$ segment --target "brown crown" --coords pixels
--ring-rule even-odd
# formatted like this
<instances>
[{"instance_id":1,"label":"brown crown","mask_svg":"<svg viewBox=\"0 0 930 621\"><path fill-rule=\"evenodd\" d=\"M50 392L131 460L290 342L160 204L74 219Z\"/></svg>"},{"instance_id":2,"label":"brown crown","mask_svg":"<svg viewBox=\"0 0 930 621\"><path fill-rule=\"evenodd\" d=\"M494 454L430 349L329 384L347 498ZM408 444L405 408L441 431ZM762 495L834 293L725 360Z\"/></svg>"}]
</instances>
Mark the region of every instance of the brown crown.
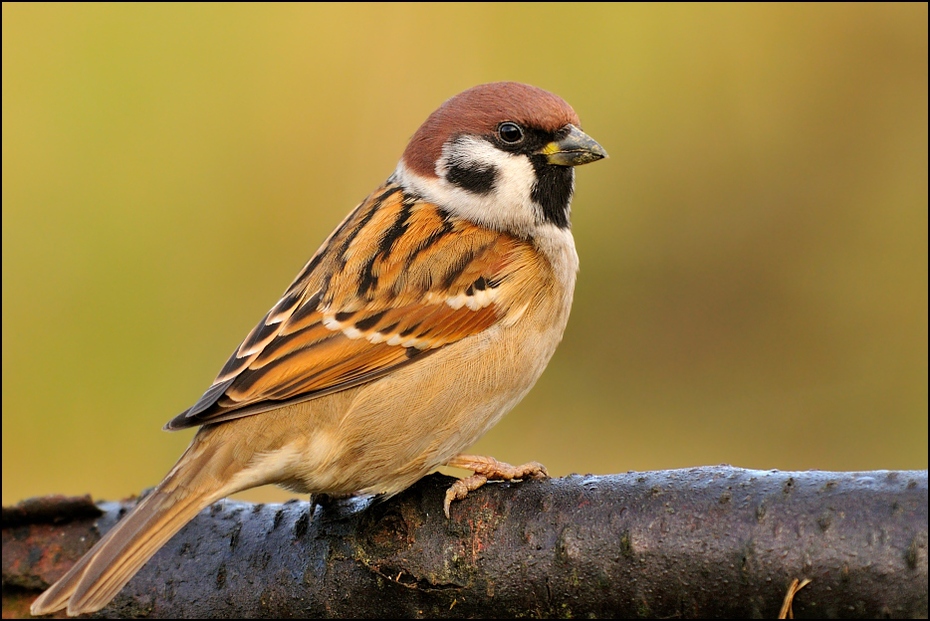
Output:
<instances>
[{"instance_id":1,"label":"brown crown","mask_svg":"<svg viewBox=\"0 0 930 621\"><path fill-rule=\"evenodd\" d=\"M549 92L530 85L514 82L497 82L476 86L450 98L428 117L413 136L405 150L402 159L408 168L420 175L435 177L435 163L440 158L443 144L451 137L464 134L473 135L489 135L496 132L498 124L504 121L512 121L522 125L548 131L555 131L569 124L579 125L579 119L574 110L561 98Z\"/></svg>"}]
</instances>

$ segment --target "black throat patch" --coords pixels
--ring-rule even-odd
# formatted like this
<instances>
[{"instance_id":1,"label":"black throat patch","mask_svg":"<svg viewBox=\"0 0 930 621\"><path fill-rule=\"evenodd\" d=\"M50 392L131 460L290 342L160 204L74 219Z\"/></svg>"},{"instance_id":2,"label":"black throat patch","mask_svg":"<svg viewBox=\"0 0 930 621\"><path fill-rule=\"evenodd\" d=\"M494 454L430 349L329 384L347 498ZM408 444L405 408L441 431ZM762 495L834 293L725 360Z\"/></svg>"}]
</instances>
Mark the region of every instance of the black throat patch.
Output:
<instances>
[{"instance_id":1,"label":"black throat patch","mask_svg":"<svg viewBox=\"0 0 930 621\"><path fill-rule=\"evenodd\" d=\"M573 167L549 165L544 155L534 155L530 157L537 179L532 191L532 200L541 206L544 220L562 229L569 228L570 203L573 195L574 177L574 171Z\"/></svg>"}]
</instances>

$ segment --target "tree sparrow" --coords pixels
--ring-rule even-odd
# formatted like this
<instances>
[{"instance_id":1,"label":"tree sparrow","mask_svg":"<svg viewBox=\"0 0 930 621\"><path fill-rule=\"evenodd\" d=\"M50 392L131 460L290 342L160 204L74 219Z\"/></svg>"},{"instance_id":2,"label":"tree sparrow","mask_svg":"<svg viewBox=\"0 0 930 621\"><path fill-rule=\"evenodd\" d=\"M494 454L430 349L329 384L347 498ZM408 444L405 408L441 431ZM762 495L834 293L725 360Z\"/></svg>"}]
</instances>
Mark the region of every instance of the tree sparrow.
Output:
<instances>
[{"instance_id":1,"label":"tree sparrow","mask_svg":"<svg viewBox=\"0 0 930 621\"><path fill-rule=\"evenodd\" d=\"M443 509L488 481L547 475L538 462L514 467L489 458L463 454L531 389L556 349L568 320L578 263L569 221L575 167L607 157L604 148L580 130L577 114L560 97L526 84L503 82L476 86L446 101L414 134L393 174L335 229L278 301L238 347L211 386L192 407L166 423L169 430L201 426L191 444L164 480L30 607L34 616L66 608L69 616L101 610L157 550L203 508L237 491L272 483L300 493L337 495L397 494L441 464L473 470L474 475L456 482L447 492Z\"/></svg>"}]
</instances>

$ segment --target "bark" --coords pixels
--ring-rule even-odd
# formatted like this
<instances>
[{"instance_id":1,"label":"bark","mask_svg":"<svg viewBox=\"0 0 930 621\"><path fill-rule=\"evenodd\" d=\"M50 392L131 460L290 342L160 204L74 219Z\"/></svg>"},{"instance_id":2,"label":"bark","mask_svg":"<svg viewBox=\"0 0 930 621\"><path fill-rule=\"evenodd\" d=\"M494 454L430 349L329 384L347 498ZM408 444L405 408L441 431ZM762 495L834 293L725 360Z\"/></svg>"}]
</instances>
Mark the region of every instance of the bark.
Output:
<instances>
[{"instance_id":1,"label":"bark","mask_svg":"<svg viewBox=\"0 0 930 621\"><path fill-rule=\"evenodd\" d=\"M880 471L859 473L751 471L723 466L681 470L489 484L453 505L451 521L443 516L442 499L451 478L433 474L390 501L359 499L312 506L305 501L263 506L225 500L206 510L173 538L98 616L224 618L271 617L740 617L777 617L794 579L812 581L794 595L793 610L796 617L928 617L928 471ZM3 616L25 616L33 598L60 575L134 504L47 497L3 509Z\"/></svg>"}]
</instances>

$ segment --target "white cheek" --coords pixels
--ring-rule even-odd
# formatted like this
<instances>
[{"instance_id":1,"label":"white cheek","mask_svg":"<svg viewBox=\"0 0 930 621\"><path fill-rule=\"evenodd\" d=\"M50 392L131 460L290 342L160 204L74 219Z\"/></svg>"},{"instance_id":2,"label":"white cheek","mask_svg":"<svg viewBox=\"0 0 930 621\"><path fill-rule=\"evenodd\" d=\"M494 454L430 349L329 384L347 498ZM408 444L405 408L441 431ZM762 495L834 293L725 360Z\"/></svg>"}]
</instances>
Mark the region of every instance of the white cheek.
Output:
<instances>
[{"instance_id":1,"label":"white cheek","mask_svg":"<svg viewBox=\"0 0 930 621\"><path fill-rule=\"evenodd\" d=\"M421 176L406 168L401 160L393 176L397 182L416 191L426 200L436 204L458 216L494 229L529 234L540 222L541 210L531 199L533 186L536 181L535 171L527 157L503 152L484 140L466 137L444 147L443 156L436 166L437 178L428 178ZM473 193L445 180L444 176L449 166L458 163L467 163L474 167L486 169L492 167L498 172L493 189L485 194Z\"/></svg>"}]
</instances>

